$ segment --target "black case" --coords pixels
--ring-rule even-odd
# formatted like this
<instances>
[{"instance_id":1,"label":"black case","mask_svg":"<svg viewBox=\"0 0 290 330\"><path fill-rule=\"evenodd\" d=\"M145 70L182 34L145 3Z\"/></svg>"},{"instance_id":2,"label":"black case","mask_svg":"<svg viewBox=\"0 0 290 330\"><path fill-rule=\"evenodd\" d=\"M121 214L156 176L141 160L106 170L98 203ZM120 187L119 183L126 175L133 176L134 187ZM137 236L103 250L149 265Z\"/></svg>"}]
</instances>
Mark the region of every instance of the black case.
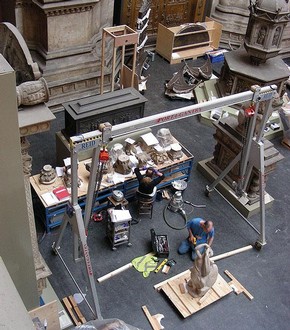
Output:
<instances>
[{"instance_id":1,"label":"black case","mask_svg":"<svg viewBox=\"0 0 290 330\"><path fill-rule=\"evenodd\" d=\"M160 258L167 258L169 255L169 247L168 236L166 235L156 235L155 230L153 229L150 230L151 234L151 238L152 248L156 256Z\"/></svg>"}]
</instances>

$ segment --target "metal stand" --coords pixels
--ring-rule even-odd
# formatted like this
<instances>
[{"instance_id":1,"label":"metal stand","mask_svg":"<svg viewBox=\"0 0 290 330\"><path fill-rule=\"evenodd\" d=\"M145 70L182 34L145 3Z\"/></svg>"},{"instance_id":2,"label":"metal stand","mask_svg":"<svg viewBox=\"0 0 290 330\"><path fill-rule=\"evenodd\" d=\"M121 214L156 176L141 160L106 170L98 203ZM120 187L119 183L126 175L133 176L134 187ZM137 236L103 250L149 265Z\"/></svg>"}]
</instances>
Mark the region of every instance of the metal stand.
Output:
<instances>
[{"instance_id":1,"label":"metal stand","mask_svg":"<svg viewBox=\"0 0 290 330\"><path fill-rule=\"evenodd\" d=\"M62 262L82 295L83 295L76 281L69 270L64 260L59 252L60 248L60 244L65 230L68 223L70 223L72 227L74 236L74 258L75 262L82 260L80 253L81 251L86 264L88 277L94 302L95 312L85 298L85 301L94 315L97 319L102 319L98 297L96 289L92 266L90 258L89 249L87 242L87 235L86 233L91 215L94 201L99 190L102 177L103 166L104 164L100 158L100 148L105 146L108 143L111 136L111 125L107 123L102 125L102 140L99 135L97 139L88 139L85 141L81 138L79 143L76 139L73 143L71 140L71 158L72 180L71 203L68 207L60 229L60 233L57 242L53 244L52 248L55 253L60 256ZM89 149L93 149L93 154L87 198L85 209L85 216L83 220L82 210L78 202L78 169L78 153Z\"/></svg>"}]
</instances>

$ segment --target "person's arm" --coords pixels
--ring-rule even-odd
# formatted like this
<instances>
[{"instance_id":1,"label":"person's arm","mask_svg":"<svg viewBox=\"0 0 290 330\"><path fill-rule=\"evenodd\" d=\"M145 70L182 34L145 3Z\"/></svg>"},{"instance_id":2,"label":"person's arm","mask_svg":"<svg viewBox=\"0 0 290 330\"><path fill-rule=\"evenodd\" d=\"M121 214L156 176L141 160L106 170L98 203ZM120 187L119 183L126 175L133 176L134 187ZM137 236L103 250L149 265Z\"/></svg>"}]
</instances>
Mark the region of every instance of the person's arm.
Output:
<instances>
[{"instance_id":1,"label":"person's arm","mask_svg":"<svg viewBox=\"0 0 290 330\"><path fill-rule=\"evenodd\" d=\"M209 238L207 243L210 247L212 245L214 238L214 236L210 237Z\"/></svg>"},{"instance_id":2,"label":"person's arm","mask_svg":"<svg viewBox=\"0 0 290 330\"><path fill-rule=\"evenodd\" d=\"M197 243L196 242L196 238L193 231L192 230L193 219L188 222L187 223L187 227L189 235L188 239L190 243L191 242L193 244Z\"/></svg>"},{"instance_id":3,"label":"person's arm","mask_svg":"<svg viewBox=\"0 0 290 330\"><path fill-rule=\"evenodd\" d=\"M193 244L195 244L196 243L196 239L192 232L191 228L188 228L189 236L188 240Z\"/></svg>"},{"instance_id":4,"label":"person's arm","mask_svg":"<svg viewBox=\"0 0 290 330\"><path fill-rule=\"evenodd\" d=\"M134 170L134 174L135 173L138 180L138 181L142 180L143 177L140 172L140 169L136 167Z\"/></svg>"},{"instance_id":5,"label":"person's arm","mask_svg":"<svg viewBox=\"0 0 290 330\"><path fill-rule=\"evenodd\" d=\"M210 233L209 232L207 243L210 247L211 246L213 242L214 238L214 227Z\"/></svg>"},{"instance_id":6,"label":"person's arm","mask_svg":"<svg viewBox=\"0 0 290 330\"><path fill-rule=\"evenodd\" d=\"M158 170L154 170L154 173L157 177L156 178L152 180L152 184L153 186L157 186L164 178L165 177L163 173L159 172Z\"/></svg>"}]
</instances>

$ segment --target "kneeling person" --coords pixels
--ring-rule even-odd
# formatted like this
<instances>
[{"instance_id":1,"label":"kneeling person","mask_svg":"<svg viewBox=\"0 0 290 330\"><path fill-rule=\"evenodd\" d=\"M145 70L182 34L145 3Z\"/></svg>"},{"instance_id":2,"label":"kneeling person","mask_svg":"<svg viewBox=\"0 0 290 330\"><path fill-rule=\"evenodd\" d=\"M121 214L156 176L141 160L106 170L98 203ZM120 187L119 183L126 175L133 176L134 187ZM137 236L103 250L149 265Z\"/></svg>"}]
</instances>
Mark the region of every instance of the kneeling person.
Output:
<instances>
[{"instance_id":1,"label":"kneeling person","mask_svg":"<svg viewBox=\"0 0 290 330\"><path fill-rule=\"evenodd\" d=\"M203 220L202 218L194 218L187 223L187 227L189 234L188 238L182 241L180 245L178 250L179 254L184 254L190 251L192 252L191 257L194 261L196 257L195 248L198 245L206 243L210 246L212 245L214 238L214 227L212 221ZM202 253L204 252L204 248L199 251Z\"/></svg>"}]
</instances>

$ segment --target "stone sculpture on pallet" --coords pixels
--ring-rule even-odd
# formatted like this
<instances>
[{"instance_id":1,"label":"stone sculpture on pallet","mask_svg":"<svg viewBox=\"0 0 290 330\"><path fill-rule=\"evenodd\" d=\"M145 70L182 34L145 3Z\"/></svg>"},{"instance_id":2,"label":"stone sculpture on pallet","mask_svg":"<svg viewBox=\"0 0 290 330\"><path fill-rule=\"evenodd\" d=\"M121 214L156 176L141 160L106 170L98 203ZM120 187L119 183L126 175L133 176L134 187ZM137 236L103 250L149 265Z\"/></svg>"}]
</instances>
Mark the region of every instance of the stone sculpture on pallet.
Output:
<instances>
[{"instance_id":1,"label":"stone sculpture on pallet","mask_svg":"<svg viewBox=\"0 0 290 330\"><path fill-rule=\"evenodd\" d=\"M195 249L197 256L194 262L194 266L190 269L191 273L191 278L187 285L188 292L194 297L201 297L205 295L209 291L216 281L218 276L218 267L214 262L210 260L210 255L212 254L212 250L208 244L199 244ZM204 253L201 254L200 250L204 248Z\"/></svg>"}]
</instances>

